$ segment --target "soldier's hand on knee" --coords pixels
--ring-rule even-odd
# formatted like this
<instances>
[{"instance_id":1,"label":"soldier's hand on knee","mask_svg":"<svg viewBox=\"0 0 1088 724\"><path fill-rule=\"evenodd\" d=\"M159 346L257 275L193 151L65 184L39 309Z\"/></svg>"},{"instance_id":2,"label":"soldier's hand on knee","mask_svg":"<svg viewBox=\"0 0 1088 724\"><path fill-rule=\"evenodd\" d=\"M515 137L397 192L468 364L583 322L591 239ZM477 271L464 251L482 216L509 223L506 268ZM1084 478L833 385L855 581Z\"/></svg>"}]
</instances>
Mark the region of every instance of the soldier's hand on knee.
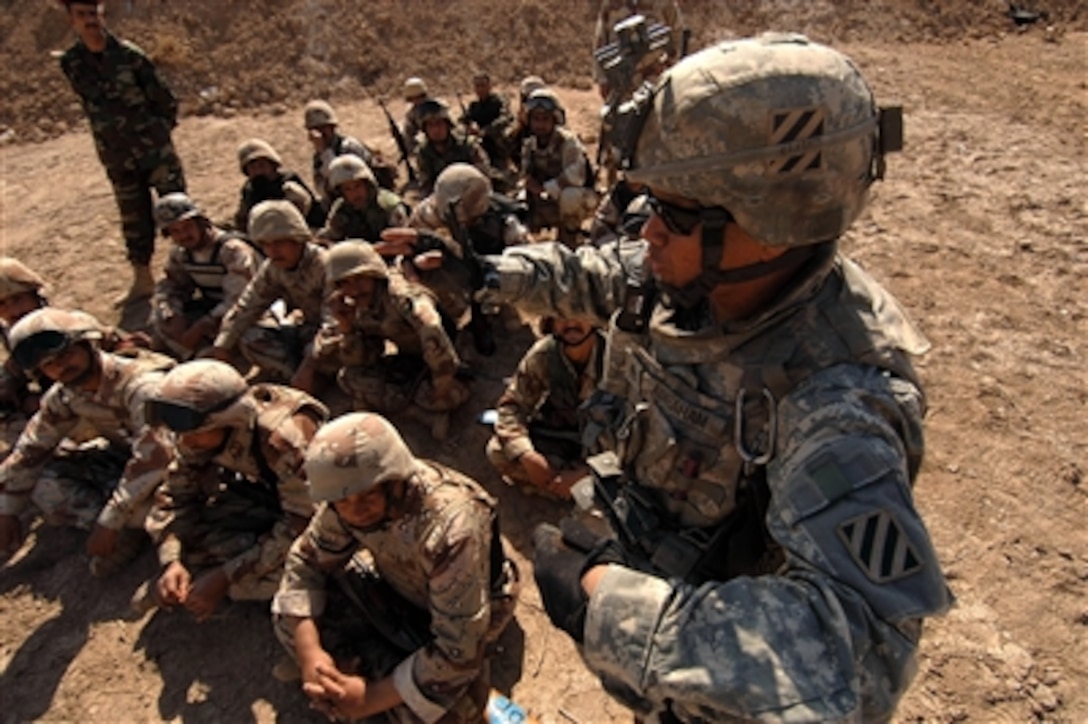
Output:
<instances>
[{"instance_id":1,"label":"soldier's hand on knee","mask_svg":"<svg viewBox=\"0 0 1088 724\"><path fill-rule=\"evenodd\" d=\"M230 582L223 568L218 567L201 575L192 583L184 604L187 609L201 622L208 619L215 611L218 606L225 598L229 589Z\"/></svg>"},{"instance_id":2,"label":"soldier's hand on knee","mask_svg":"<svg viewBox=\"0 0 1088 724\"><path fill-rule=\"evenodd\" d=\"M114 551L119 533L119 531L110 529L100 525L96 525L88 539L86 545L87 553L92 556L107 556Z\"/></svg>"},{"instance_id":3,"label":"soldier's hand on knee","mask_svg":"<svg viewBox=\"0 0 1088 724\"><path fill-rule=\"evenodd\" d=\"M323 693L323 697L314 700L314 706L328 715L339 720L352 720L365 716L367 681L360 676L344 674L335 667L322 665L317 668L318 683ZM325 710L326 705L332 712Z\"/></svg>"},{"instance_id":4,"label":"soldier's hand on knee","mask_svg":"<svg viewBox=\"0 0 1088 724\"><path fill-rule=\"evenodd\" d=\"M550 490L557 474L545 456L533 449L523 454L518 460L532 484L537 487Z\"/></svg>"},{"instance_id":5,"label":"soldier's hand on knee","mask_svg":"<svg viewBox=\"0 0 1088 724\"><path fill-rule=\"evenodd\" d=\"M21 546L24 539L24 535L21 522L17 516L13 515L0 515L0 560L6 559L15 553Z\"/></svg>"},{"instance_id":6,"label":"soldier's hand on knee","mask_svg":"<svg viewBox=\"0 0 1088 724\"><path fill-rule=\"evenodd\" d=\"M166 607L185 603L191 584L191 575L187 568L177 560L169 564L160 576L156 584L159 598Z\"/></svg>"}]
</instances>

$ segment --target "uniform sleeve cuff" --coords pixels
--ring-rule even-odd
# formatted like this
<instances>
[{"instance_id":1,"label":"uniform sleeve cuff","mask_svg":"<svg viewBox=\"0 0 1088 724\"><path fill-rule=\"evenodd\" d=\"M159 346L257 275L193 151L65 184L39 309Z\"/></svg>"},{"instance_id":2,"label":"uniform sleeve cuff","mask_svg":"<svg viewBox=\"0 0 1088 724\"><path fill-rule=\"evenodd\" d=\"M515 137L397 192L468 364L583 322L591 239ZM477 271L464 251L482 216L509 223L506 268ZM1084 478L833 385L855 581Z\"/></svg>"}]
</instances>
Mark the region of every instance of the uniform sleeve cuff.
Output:
<instances>
[{"instance_id":1,"label":"uniform sleeve cuff","mask_svg":"<svg viewBox=\"0 0 1088 724\"><path fill-rule=\"evenodd\" d=\"M114 505L113 506L112 501L103 508L98 517L97 523L105 528L116 531L120 530L124 527L126 516L124 512Z\"/></svg>"},{"instance_id":2,"label":"uniform sleeve cuff","mask_svg":"<svg viewBox=\"0 0 1088 724\"><path fill-rule=\"evenodd\" d=\"M181 556L181 543L176 537L170 536L160 544L157 549L157 555L161 568L164 568L170 564L180 560Z\"/></svg>"},{"instance_id":3,"label":"uniform sleeve cuff","mask_svg":"<svg viewBox=\"0 0 1088 724\"><path fill-rule=\"evenodd\" d=\"M415 715L428 724L438 721L447 711L425 697L419 689L414 680L413 669L418 652L411 655L400 663L393 672L393 685L405 703Z\"/></svg>"},{"instance_id":4,"label":"uniform sleeve cuff","mask_svg":"<svg viewBox=\"0 0 1088 724\"><path fill-rule=\"evenodd\" d=\"M326 603L326 595L324 591L317 591L281 591L274 596L271 606L272 613L282 615L304 618L315 618L323 613Z\"/></svg>"}]
</instances>

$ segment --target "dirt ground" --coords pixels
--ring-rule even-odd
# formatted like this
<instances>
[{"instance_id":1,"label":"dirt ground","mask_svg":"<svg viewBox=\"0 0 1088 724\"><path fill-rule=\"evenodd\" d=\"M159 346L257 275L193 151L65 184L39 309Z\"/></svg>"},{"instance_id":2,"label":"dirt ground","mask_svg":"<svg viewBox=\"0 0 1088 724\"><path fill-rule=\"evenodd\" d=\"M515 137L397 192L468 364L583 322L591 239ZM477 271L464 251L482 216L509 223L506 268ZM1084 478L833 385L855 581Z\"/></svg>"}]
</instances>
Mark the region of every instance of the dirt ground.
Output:
<instances>
[{"instance_id":1,"label":"dirt ground","mask_svg":"<svg viewBox=\"0 0 1088 724\"><path fill-rule=\"evenodd\" d=\"M928 625L916 681L899 709L898 722L1088 721L1088 481L1088 375L1085 371L1088 303L1088 200L1085 163L1088 51L1084 3L1050 3L1050 21L1017 33L995 2L798 3L779 0L730 14L691 2L697 41L772 26L804 29L852 54L884 103L904 104L908 149L893 158L868 211L844 240L844 248L899 297L934 344L919 365L929 394L928 455L915 492L959 602L950 614ZM128 614L128 596L156 567L150 552L119 577L102 582L88 575L79 532L38 527L18 556L0 570L0 721L51 720L292 721L314 719L294 685L276 683L268 672L281 655L262 605L231 605L201 626L182 613ZM201 3L111 3L121 34L160 51L187 113L175 135L194 197L221 220L232 214L241 180L233 155L239 141L256 134L272 141L291 167L309 173L300 110L311 88L290 80L293 73L326 76L345 129L392 154L383 119L367 93L389 92L405 74L423 72L443 96L468 89L468 70L419 50L421 2L375 2L372 20L317 27L254 2L220 3L198 22L180 8L214 5ZM49 9L0 20L5 52L0 119L10 134L0 153L0 252L21 258L51 282L53 301L135 328L147 307L120 318L107 301L129 281L111 191L49 51L68 43L61 16ZM501 499L503 528L526 579L516 624L505 636L494 684L547 722L626 721L628 714L604 695L565 636L548 625L525 558L534 524L559 518L564 508L504 488L482 456L488 432L473 419L494 401L532 334L524 327L508 333L496 357L480 361L474 399L457 417L450 440L436 447L413 422L403 426L416 452L454 465L476 477ZM517 27L496 46L457 28L456 2L433 9L433 21L465 40L463 55L473 63L502 67L505 86L537 67L562 88L572 127L595 141L596 99L578 63L555 56L560 47L583 47L590 2L510 2L504 11ZM238 39L240 11L250 12L271 67L251 74L253 38ZM343 2L300 1L287 4L339 23ZM349 57L340 41L351 29L365 48L380 31L390 42ZM543 49L527 50L526 27L547 30ZM172 35L149 31L156 17L174 22ZM302 51L290 40L308 27L310 35ZM299 64L298 53L324 65ZM483 28L498 21L480 12Z\"/></svg>"}]
</instances>

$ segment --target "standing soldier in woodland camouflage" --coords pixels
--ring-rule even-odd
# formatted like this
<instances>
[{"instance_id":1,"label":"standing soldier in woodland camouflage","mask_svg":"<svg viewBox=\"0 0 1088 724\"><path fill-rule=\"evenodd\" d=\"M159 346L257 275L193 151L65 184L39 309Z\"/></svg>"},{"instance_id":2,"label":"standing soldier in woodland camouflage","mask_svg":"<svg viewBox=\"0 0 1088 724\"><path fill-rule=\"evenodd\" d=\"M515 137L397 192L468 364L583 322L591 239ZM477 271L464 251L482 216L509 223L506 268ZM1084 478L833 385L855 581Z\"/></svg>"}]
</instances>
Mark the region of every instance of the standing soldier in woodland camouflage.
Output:
<instances>
[{"instance_id":1,"label":"standing soldier in woodland camouflage","mask_svg":"<svg viewBox=\"0 0 1088 724\"><path fill-rule=\"evenodd\" d=\"M390 413L404 411L430 426L433 438L443 440L448 433L449 413L468 400L468 386L456 377L460 359L444 327L432 293L420 285L407 281L399 274L389 271L379 254L367 242L347 241L332 247L327 256L328 283L333 289L329 304L336 325L335 330L327 329L317 338L315 356L323 361L335 359L342 366L338 378L341 387L351 395L355 409ZM394 342L397 355L386 355L386 341Z\"/></svg>"},{"instance_id":2,"label":"standing soldier in woodland camouflage","mask_svg":"<svg viewBox=\"0 0 1088 724\"><path fill-rule=\"evenodd\" d=\"M177 123L178 105L173 95L143 51L129 42L120 40L108 32L105 25L105 3L86 0L63 0L70 24L80 39L61 57L61 68L80 100L89 121L98 154L112 185L120 214L128 261L133 266L133 280L129 290L117 302L121 304L151 296L154 285L150 264L154 251L155 227L150 189L161 195L186 189L183 171L172 141L171 132Z\"/></svg>"},{"instance_id":3,"label":"standing soldier in woodland camouflage","mask_svg":"<svg viewBox=\"0 0 1088 724\"><path fill-rule=\"evenodd\" d=\"M425 140L416 150L416 167L419 175L420 193L424 195L432 194L438 176L445 168L454 163L467 163L474 166L485 174L489 172L490 162L479 141L472 137L463 137L455 132L448 105L439 100L429 99L420 105L419 115Z\"/></svg>"},{"instance_id":4,"label":"standing soldier in woodland camouflage","mask_svg":"<svg viewBox=\"0 0 1088 724\"><path fill-rule=\"evenodd\" d=\"M522 147L522 184L530 210L529 227L534 232L544 227L558 227L558 241L572 248L581 243L581 224L596 208L598 198L594 186L595 181L586 151L575 133L563 127L566 119L565 112L557 96L549 89L539 89L531 93L525 104L530 132Z\"/></svg>"},{"instance_id":5,"label":"standing soldier in woodland camouflage","mask_svg":"<svg viewBox=\"0 0 1088 724\"><path fill-rule=\"evenodd\" d=\"M408 219L408 208L398 195L389 189L381 188L369 166L360 158L350 155L337 157L330 165L328 181L336 196L324 227L316 235L319 240L325 242L336 242L348 239L360 239L372 242L379 241L383 229L404 226Z\"/></svg>"},{"instance_id":6,"label":"standing soldier in woodland camouflage","mask_svg":"<svg viewBox=\"0 0 1088 724\"><path fill-rule=\"evenodd\" d=\"M0 466L0 555L9 555L21 545L24 533L19 516L30 498L49 523L93 529L86 546L94 575L109 575L129 561L147 539L142 527L153 495L174 452L165 435L145 425L145 404L173 361L160 355L147 354L138 358L120 357L97 349L100 332L90 316L49 307L28 314L10 331L14 357L24 369L37 370L56 383L43 396L39 411L31 418L10 455ZM100 437L79 445L66 438L82 424Z\"/></svg>"},{"instance_id":7,"label":"standing soldier in woodland camouflage","mask_svg":"<svg viewBox=\"0 0 1088 724\"><path fill-rule=\"evenodd\" d=\"M543 526L535 535L534 573L550 620L583 645L583 658L608 691L648 721L888 721L917 670L917 652L925 618L946 612L952 600L935 550L911 493L923 460L925 397L911 359L929 346L893 297L839 250L837 240L861 213L888 154L901 146L899 109L881 109L855 64L842 54L791 33L722 43L677 62L618 128L632 135L611 139L625 151L628 178L645 185L652 211L641 242L618 248L580 247L575 254L553 243L513 250L490 260L497 278L485 298L522 301L536 310L592 311L610 321L601 390L586 406L587 419L599 421L602 454L589 459L600 505L609 512L615 534L584 554L566 546L558 529Z\"/></svg>"},{"instance_id":8,"label":"standing soldier in woodland camouflage","mask_svg":"<svg viewBox=\"0 0 1088 724\"><path fill-rule=\"evenodd\" d=\"M199 620L206 620L223 600L270 600L278 585L287 551L297 535L304 529L314 511L302 470L306 448L328 413L323 405L305 393L285 386L261 384L250 387L233 367L215 360L197 360L178 366L165 376L149 404L148 423L165 427L176 435L178 455L157 492L145 526L157 545L161 572L133 599L137 610L182 605Z\"/></svg>"},{"instance_id":9,"label":"standing soldier in woodland camouflage","mask_svg":"<svg viewBox=\"0 0 1088 724\"><path fill-rule=\"evenodd\" d=\"M498 417L494 427L495 433L485 448L488 458L507 482L562 498L570 498L571 486L589 473L585 465L578 409L596 389L601 377L604 341L599 325L590 318L545 317L540 324L545 335L526 352L496 406Z\"/></svg>"},{"instance_id":10,"label":"standing soldier in woodland camouflage","mask_svg":"<svg viewBox=\"0 0 1088 724\"><path fill-rule=\"evenodd\" d=\"M261 260L254 248L246 241L213 225L201 209L185 194L178 192L161 197L155 205L156 221L163 234L174 242L164 267L164 277L158 284L151 305L151 325L158 338L157 342L181 359L186 359L210 345L218 333L223 318L256 273Z\"/></svg>"},{"instance_id":11,"label":"standing soldier in woodland camouflage","mask_svg":"<svg viewBox=\"0 0 1088 724\"><path fill-rule=\"evenodd\" d=\"M518 570L504 552L496 512L496 501L476 482L447 467L414 456L391 423L373 413L353 413L334 420L318 431L306 454L305 470L311 495L320 505L307 530L292 544L279 590L272 602L275 632L298 665L303 690L316 708L335 721L365 719L387 711L392 721L473 723L483 721L490 684L489 660L496 652L495 641L513 618L518 591ZM337 588L354 605L336 604Z\"/></svg>"}]
</instances>

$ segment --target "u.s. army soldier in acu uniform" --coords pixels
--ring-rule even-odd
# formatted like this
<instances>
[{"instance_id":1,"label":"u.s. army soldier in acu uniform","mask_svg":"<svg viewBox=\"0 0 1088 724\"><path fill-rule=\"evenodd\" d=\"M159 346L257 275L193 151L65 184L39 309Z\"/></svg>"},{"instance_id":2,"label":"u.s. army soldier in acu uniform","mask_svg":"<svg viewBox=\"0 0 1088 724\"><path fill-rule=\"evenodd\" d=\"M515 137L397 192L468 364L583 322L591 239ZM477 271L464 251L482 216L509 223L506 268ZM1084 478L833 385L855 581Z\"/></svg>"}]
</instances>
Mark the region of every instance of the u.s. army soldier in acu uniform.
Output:
<instances>
[{"instance_id":1,"label":"u.s. army soldier in acu uniform","mask_svg":"<svg viewBox=\"0 0 1088 724\"><path fill-rule=\"evenodd\" d=\"M166 195L157 201L155 208L156 221L162 232L174 242L164 266L164 278L157 284L151 307L151 324L160 344L180 359L186 359L210 345L218 333L223 318L256 273L261 260L255 249L243 239L213 225L201 208L186 195L179 192Z\"/></svg>"},{"instance_id":2,"label":"u.s. army soldier in acu uniform","mask_svg":"<svg viewBox=\"0 0 1088 724\"><path fill-rule=\"evenodd\" d=\"M489 688L489 658L495 653L494 642L513 617L518 587L517 571L504 552L496 516L496 502L474 480L434 462L415 458L390 422L373 413L352 413L329 423L317 433L306 455L305 470L312 498L320 504L307 530L292 545L272 608L276 633L299 665L304 693L330 718L352 721L389 711L391 720L418 722L481 722ZM352 637L353 651L338 651L326 620L338 612L326 609L326 581L336 575L365 609L348 611L361 620L362 632ZM361 656L361 671L347 671L338 656ZM397 644L384 663L377 660L378 652L392 648L387 641Z\"/></svg>"},{"instance_id":3,"label":"u.s. army soldier in acu uniform","mask_svg":"<svg viewBox=\"0 0 1088 724\"><path fill-rule=\"evenodd\" d=\"M264 384L249 387L234 367L215 360L197 360L177 366L164 377L149 405L149 422L171 430L176 435L178 455L157 492L145 526L157 545L161 570L142 597L135 599L139 608L182 605L201 621L211 615L222 600L269 600L277 589L288 547L307 524L313 512L302 469L306 447L328 415L324 405L306 394L288 387Z\"/></svg>"},{"instance_id":4,"label":"u.s. army soldier in acu uniform","mask_svg":"<svg viewBox=\"0 0 1088 724\"><path fill-rule=\"evenodd\" d=\"M143 525L153 494L174 451L165 435L145 425L145 404L173 360L149 353L137 358L125 358L97 349L98 326L88 315L47 307L26 316L11 331L13 355L24 369L37 369L55 383L43 397L38 411L30 420L10 455L0 466L0 554L12 552L24 539L19 516L30 498L50 523L93 529L87 544L93 574L111 574L136 552L144 540ZM66 439L81 423L100 436L81 446Z\"/></svg>"},{"instance_id":5,"label":"u.s. army soldier in acu uniform","mask_svg":"<svg viewBox=\"0 0 1088 724\"><path fill-rule=\"evenodd\" d=\"M551 619L584 644L584 658L609 691L650 720L882 721L889 719L914 674L923 618L945 612L951 601L932 543L912 500L912 486L922 461L924 397L909 357L928 347L893 297L838 250L836 241L862 211L870 184L883 173L885 152L898 149L893 111L878 111L871 91L848 58L798 36L771 35L718 45L681 61L666 72L643 111L641 131L629 143L631 179L647 184L653 213L643 230L644 241L624 250L584 248L574 255L555 245L511 251L496 261L501 298L543 308L588 307L612 316L601 396L587 412L613 454L590 458L614 515L619 542L599 546L586 558L562 546L555 528L538 530L535 573ZM639 264L653 274L652 283L624 293L625 282L640 279Z\"/></svg>"},{"instance_id":6,"label":"u.s. army soldier in acu uniform","mask_svg":"<svg viewBox=\"0 0 1088 724\"><path fill-rule=\"evenodd\" d=\"M89 121L97 152L111 183L119 210L129 263L133 266L133 284L121 302L149 297L153 290L153 280L149 265L154 251L155 227L150 189L154 188L158 195L186 190L183 171L172 141L171 130L177 125L178 103L144 52L131 43L117 39L105 27L105 3L80 0L63 0L70 23L80 39L61 57L61 67L71 86L79 97Z\"/></svg>"}]
</instances>

